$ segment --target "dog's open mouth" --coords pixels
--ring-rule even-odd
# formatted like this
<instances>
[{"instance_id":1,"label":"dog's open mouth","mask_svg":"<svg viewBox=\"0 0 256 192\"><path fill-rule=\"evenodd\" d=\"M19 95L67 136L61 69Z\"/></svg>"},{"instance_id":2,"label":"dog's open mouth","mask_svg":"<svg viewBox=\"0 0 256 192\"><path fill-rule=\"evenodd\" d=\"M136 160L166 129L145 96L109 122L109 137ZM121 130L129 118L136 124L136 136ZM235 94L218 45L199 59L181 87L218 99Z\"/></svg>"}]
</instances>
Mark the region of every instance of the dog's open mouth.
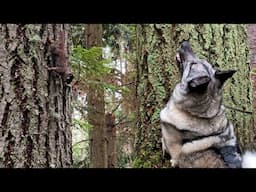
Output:
<instances>
[{"instance_id":1,"label":"dog's open mouth","mask_svg":"<svg viewBox=\"0 0 256 192\"><path fill-rule=\"evenodd\" d=\"M206 91L209 83L211 79L209 78L211 77L205 76L200 76L202 77L197 77L193 79L188 82L188 87L191 92L193 92L202 93Z\"/></svg>"}]
</instances>

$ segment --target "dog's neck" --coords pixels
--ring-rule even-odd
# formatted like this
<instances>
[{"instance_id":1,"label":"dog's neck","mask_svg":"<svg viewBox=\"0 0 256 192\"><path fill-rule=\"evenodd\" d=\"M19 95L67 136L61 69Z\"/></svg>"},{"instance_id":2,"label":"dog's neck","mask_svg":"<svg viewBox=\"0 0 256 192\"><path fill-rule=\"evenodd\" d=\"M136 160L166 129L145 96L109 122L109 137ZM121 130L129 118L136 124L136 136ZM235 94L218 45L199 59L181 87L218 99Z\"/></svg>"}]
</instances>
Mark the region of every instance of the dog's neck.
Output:
<instances>
[{"instance_id":1,"label":"dog's neck","mask_svg":"<svg viewBox=\"0 0 256 192\"><path fill-rule=\"evenodd\" d=\"M184 94L184 93L181 88L180 89L181 84L177 84L175 88L171 99L177 107L178 108L189 113L194 116L197 116L201 118L211 118L215 117L218 113L222 104L222 96L219 95L214 93L212 94L207 93L199 95L193 94Z\"/></svg>"}]
</instances>

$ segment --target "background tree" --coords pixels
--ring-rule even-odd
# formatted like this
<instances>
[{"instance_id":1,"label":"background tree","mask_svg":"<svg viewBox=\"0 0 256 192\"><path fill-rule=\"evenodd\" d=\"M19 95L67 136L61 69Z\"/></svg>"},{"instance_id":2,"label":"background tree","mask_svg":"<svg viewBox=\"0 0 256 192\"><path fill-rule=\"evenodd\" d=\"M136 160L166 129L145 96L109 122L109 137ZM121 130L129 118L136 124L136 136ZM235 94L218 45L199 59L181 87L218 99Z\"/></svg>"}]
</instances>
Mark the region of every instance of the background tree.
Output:
<instances>
[{"instance_id":1,"label":"background tree","mask_svg":"<svg viewBox=\"0 0 256 192\"><path fill-rule=\"evenodd\" d=\"M134 114L136 102L135 102L135 80L136 74L134 65L135 55L135 25L117 24L103 24L103 45L89 48L87 48L87 42L89 37L84 38L84 34L87 34L87 25L80 24L72 25L72 39L74 46L72 53L72 65L76 80L73 86L74 100L74 107L75 107L72 130L74 135L73 140L74 163L76 167L88 167L88 160L90 155L86 152L89 145L88 133L93 127L88 121L88 113L90 113L90 109L88 105L87 98L90 86L92 90L98 87L104 90L105 124L105 131L102 131L105 135L108 167L131 167L134 138L134 130L135 125ZM96 82L95 79L102 79Z\"/></svg>"},{"instance_id":2,"label":"background tree","mask_svg":"<svg viewBox=\"0 0 256 192\"><path fill-rule=\"evenodd\" d=\"M135 119L136 104L135 93L135 82L136 78L135 59L136 35L136 25L130 24L105 24L104 27L103 40L104 46L108 53L106 54L107 58L111 60L112 73L107 76L106 81L114 88L110 93L108 90L106 97L106 111L111 114L115 117L116 141L116 157L113 156L114 159L117 158L117 167L132 167L132 159L134 148L134 135L136 122Z\"/></svg>"},{"instance_id":3,"label":"background tree","mask_svg":"<svg viewBox=\"0 0 256 192\"><path fill-rule=\"evenodd\" d=\"M102 168L107 167L107 147L105 135L106 135L105 130L105 113L104 92L104 88L98 84L103 81L103 77L97 77L90 80L94 82L89 86L88 93L88 121L92 126L90 133L90 167L95 168ZM102 24L87 24L85 28L86 31L85 36L85 44L87 49L95 46L102 47Z\"/></svg>"},{"instance_id":4,"label":"background tree","mask_svg":"<svg viewBox=\"0 0 256 192\"><path fill-rule=\"evenodd\" d=\"M175 57L176 51L182 40L189 40L194 51L199 57L207 60L216 67L223 69L237 69L238 71L229 82L225 85L224 94L224 103L229 106L247 111L252 111L252 91L250 81L250 69L248 59L247 30L245 25L210 24L200 25L188 25L184 24L180 25L175 24L171 25L153 24L148 25L138 25L138 45L137 56L138 60L137 93L137 100L139 101L136 140L136 151L134 165L136 167L159 167L170 166L170 163L162 160L160 137L159 113L170 97L175 84L179 81L179 76L175 63ZM253 125L253 115L228 109L226 109L228 116L233 123L238 137L238 141L242 149L252 149L255 136Z\"/></svg>"},{"instance_id":5,"label":"background tree","mask_svg":"<svg viewBox=\"0 0 256 192\"><path fill-rule=\"evenodd\" d=\"M37 167L41 168L50 167L70 167L72 163L71 134L71 103L70 88L63 80L62 76L56 72L47 70L46 66L54 66L54 59L50 50L50 45L48 39L54 42L64 41L64 46L63 50L68 56L70 46L69 25L53 24L38 24L28 25L2 24L0 27L0 64L0 83L1 87L0 92L0 101L1 105L0 110L0 167L7 167L20 168ZM65 38L60 36L62 30Z\"/></svg>"}]
</instances>

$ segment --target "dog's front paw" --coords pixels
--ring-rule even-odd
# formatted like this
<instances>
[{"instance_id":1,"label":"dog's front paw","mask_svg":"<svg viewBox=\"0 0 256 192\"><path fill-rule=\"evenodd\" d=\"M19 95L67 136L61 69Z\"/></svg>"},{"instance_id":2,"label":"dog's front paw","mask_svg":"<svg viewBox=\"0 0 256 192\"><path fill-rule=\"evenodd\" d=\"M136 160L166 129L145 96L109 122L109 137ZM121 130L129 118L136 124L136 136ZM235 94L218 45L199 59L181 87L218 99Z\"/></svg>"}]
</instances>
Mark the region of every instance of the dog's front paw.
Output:
<instances>
[{"instance_id":1,"label":"dog's front paw","mask_svg":"<svg viewBox=\"0 0 256 192\"><path fill-rule=\"evenodd\" d=\"M178 161L174 159L171 159L170 162L172 167L174 168L178 166Z\"/></svg>"},{"instance_id":2,"label":"dog's front paw","mask_svg":"<svg viewBox=\"0 0 256 192\"><path fill-rule=\"evenodd\" d=\"M194 144L197 142L190 142L185 144L184 144L181 150L183 152L181 153L187 154L191 153L197 150L197 145Z\"/></svg>"}]
</instances>

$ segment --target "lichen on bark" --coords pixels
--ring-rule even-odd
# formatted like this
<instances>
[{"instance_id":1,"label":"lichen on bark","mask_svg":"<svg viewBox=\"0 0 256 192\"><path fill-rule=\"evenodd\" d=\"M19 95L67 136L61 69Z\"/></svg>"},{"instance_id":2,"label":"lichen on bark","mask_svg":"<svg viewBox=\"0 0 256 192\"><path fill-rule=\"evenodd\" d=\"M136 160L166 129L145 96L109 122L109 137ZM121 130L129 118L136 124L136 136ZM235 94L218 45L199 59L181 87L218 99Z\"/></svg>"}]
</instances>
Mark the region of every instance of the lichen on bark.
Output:
<instances>
[{"instance_id":1,"label":"lichen on bark","mask_svg":"<svg viewBox=\"0 0 256 192\"><path fill-rule=\"evenodd\" d=\"M53 38L59 35L57 31L61 29L61 25L52 24L32 24L28 25L18 24L2 24L0 27L1 32L0 37L1 42L0 47L0 87L0 146L0 167L25 168L40 167L38 168L51 167L69 167L72 163L70 116L71 109L70 102L70 91L58 77L47 71L46 67L49 63L50 53L48 52L49 48L47 43L47 38ZM53 111L58 114L61 119L55 118Z\"/></svg>"}]
</instances>

